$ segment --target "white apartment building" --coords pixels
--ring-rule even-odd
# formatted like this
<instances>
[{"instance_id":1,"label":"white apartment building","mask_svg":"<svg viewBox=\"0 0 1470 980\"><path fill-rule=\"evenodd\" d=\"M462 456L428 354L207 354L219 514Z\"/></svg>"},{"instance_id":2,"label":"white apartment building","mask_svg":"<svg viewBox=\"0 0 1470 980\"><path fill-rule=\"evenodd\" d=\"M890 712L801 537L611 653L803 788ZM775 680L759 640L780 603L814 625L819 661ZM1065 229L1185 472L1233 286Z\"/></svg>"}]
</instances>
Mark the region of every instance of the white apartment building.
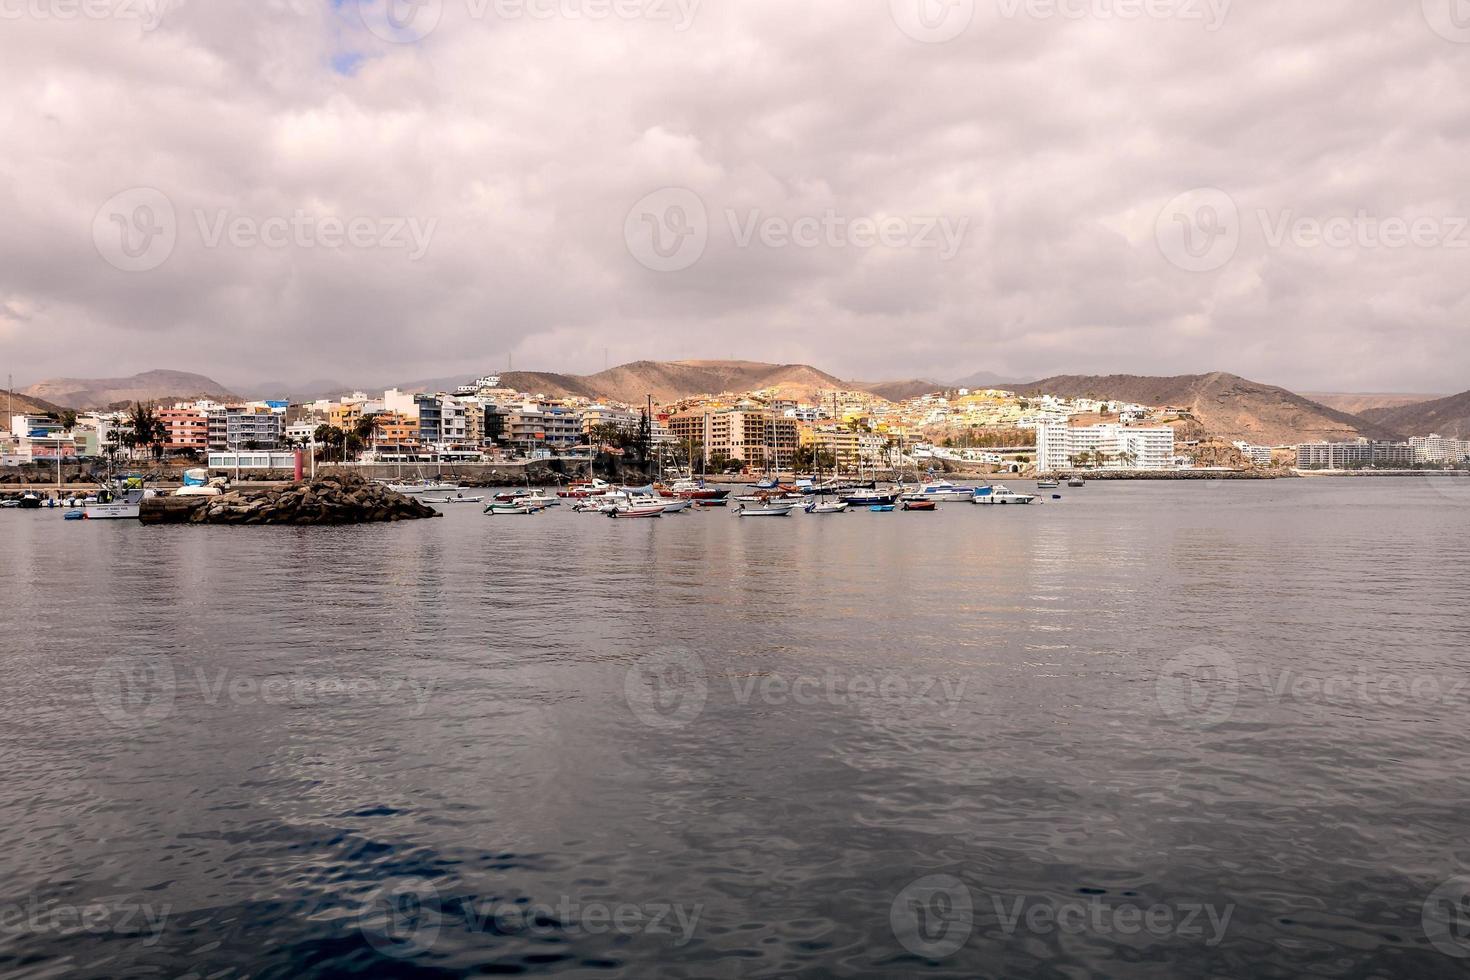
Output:
<instances>
[{"instance_id":1,"label":"white apartment building","mask_svg":"<svg viewBox=\"0 0 1470 980\"><path fill-rule=\"evenodd\" d=\"M1411 437L1409 443L1413 451L1414 463L1443 464L1455 464L1470 459L1470 441L1449 438L1436 434L1432 434L1426 437Z\"/></svg>"},{"instance_id":2,"label":"white apartment building","mask_svg":"<svg viewBox=\"0 0 1470 980\"><path fill-rule=\"evenodd\" d=\"M1171 427L1138 428L1109 423L1090 426L1073 427L1057 420L1038 420L1036 424L1037 438L1036 464L1040 472L1056 472L1076 468L1078 457L1088 456L1090 467L1098 468L1097 457L1102 456L1101 468L1113 469L1162 470L1174 468L1174 431Z\"/></svg>"}]
</instances>

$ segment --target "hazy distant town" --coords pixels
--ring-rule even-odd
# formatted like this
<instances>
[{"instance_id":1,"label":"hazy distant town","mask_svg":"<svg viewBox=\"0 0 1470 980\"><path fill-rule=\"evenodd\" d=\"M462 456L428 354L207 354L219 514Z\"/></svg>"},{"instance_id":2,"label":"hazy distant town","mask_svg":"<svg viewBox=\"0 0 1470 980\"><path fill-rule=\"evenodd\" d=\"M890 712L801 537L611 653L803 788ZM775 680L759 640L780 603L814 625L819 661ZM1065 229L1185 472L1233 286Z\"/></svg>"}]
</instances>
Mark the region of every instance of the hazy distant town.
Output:
<instances>
[{"instance_id":1,"label":"hazy distant town","mask_svg":"<svg viewBox=\"0 0 1470 980\"><path fill-rule=\"evenodd\" d=\"M609 454L710 474L782 471L952 468L1018 474L1063 472L1308 471L1400 470L1462 467L1470 460L1470 441L1430 433L1406 438L1258 444L1218 433L1190 407L986 388L957 387L893 401L867 390L836 388L796 392L785 386L710 393L657 402L649 395L642 404L522 390L490 373L443 391L357 391L308 401L193 398L138 401L106 411L12 411L0 440L0 462L9 467L63 461L180 460L224 471L290 472L299 452L318 462L428 466L547 460L582 461Z\"/></svg>"}]
</instances>

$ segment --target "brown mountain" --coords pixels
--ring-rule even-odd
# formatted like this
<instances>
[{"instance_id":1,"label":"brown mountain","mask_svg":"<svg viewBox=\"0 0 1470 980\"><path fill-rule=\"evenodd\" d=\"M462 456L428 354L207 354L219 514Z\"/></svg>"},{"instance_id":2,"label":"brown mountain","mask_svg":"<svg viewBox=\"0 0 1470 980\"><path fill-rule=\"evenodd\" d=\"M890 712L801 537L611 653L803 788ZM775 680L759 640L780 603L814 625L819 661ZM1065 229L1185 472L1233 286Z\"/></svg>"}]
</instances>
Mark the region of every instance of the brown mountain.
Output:
<instances>
[{"instance_id":1,"label":"brown mountain","mask_svg":"<svg viewBox=\"0 0 1470 980\"><path fill-rule=\"evenodd\" d=\"M808 365L794 364L781 365L744 361L689 360L685 361L638 361L586 376L533 372L509 372L502 375L502 384L523 391L561 397L570 396L612 400L636 405L652 394L655 403L663 404L698 395L773 389L782 397L814 403L822 392L836 389L868 391L891 401L939 390L942 386L924 381L868 382L845 381Z\"/></svg>"},{"instance_id":2,"label":"brown mountain","mask_svg":"<svg viewBox=\"0 0 1470 980\"><path fill-rule=\"evenodd\" d=\"M1334 409L1354 415L1361 415L1369 410L1398 408L1408 405L1436 400L1445 396L1437 394L1356 393L1331 393L1301 392L1302 396Z\"/></svg>"},{"instance_id":3,"label":"brown mountain","mask_svg":"<svg viewBox=\"0 0 1470 980\"><path fill-rule=\"evenodd\" d=\"M18 414L59 414L63 408L50 402L28 396L21 392L11 392L5 389L0 389L0 412L6 413L0 420L0 428L9 429L11 412Z\"/></svg>"},{"instance_id":4,"label":"brown mountain","mask_svg":"<svg viewBox=\"0 0 1470 980\"><path fill-rule=\"evenodd\" d=\"M1263 384L1225 373L1176 377L1112 376L1060 376L1020 387L1019 392L1032 395L1047 393L1067 397L1095 397L1148 405L1178 407L1189 410L1209 434L1219 438L1245 440L1256 444L1280 445L1314 441L1339 441L1360 438L1394 438L1390 428L1310 400L1280 387Z\"/></svg>"},{"instance_id":5,"label":"brown mountain","mask_svg":"<svg viewBox=\"0 0 1470 980\"><path fill-rule=\"evenodd\" d=\"M1391 408L1376 408L1365 411L1362 416L1371 422L1391 429L1402 437L1423 436L1434 434L1460 439L1470 439L1470 391L1440 399Z\"/></svg>"},{"instance_id":6,"label":"brown mountain","mask_svg":"<svg viewBox=\"0 0 1470 980\"><path fill-rule=\"evenodd\" d=\"M24 390L27 396L39 398L70 408L84 410L106 409L124 402L198 398L209 398L223 402L232 402L241 400L213 380L202 375L168 370L155 370L124 378L98 379L59 378L43 381Z\"/></svg>"}]
</instances>

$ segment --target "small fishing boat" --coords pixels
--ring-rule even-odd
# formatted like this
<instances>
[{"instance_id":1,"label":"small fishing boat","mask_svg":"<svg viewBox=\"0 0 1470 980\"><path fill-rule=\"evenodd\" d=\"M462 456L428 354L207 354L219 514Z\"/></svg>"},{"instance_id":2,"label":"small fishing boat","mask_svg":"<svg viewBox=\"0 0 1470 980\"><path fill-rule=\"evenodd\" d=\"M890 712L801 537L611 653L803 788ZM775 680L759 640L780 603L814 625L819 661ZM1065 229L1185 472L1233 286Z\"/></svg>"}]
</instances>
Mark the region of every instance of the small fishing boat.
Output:
<instances>
[{"instance_id":1,"label":"small fishing boat","mask_svg":"<svg viewBox=\"0 0 1470 980\"><path fill-rule=\"evenodd\" d=\"M63 516L64 520L69 521L86 520L86 515L83 510L68 510Z\"/></svg>"},{"instance_id":2,"label":"small fishing boat","mask_svg":"<svg viewBox=\"0 0 1470 980\"><path fill-rule=\"evenodd\" d=\"M456 492L462 489L459 485L427 480L418 480L406 482L390 482L385 485L391 490L407 495L416 495L426 493L441 493Z\"/></svg>"},{"instance_id":3,"label":"small fishing boat","mask_svg":"<svg viewBox=\"0 0 1470 980\"><path fill-rule=\"evenodd\" d=\"M663 510L665 514L679 513L688 510L694 505L694 501L686 499L676 500L668 501L663 504Z\"/></svg>"},{"instance_id":4,"label":"small fishing boat","mask_svg":"<svg viewBox=\"0 0 1470 980\"><path fill-rule=\"evenodd\" d=\"M646 519L661 518L664 513L664 507L662 503L649 506L620 506L607 511L607 516L616 519Z\"/></svg>"},{"instance_id":5,"label":"small fishing boat","mask_svg":"<svg viewBox=\"0 0 1470 980\"><path fill-rule=\"evenodd\" d=\"M484 508L483 513L487 515L499 516L512 515L530 515L538 512L537 508L526 505L492 502Z\"/></svg>"},{"instance_id":6,"label":"small fishing boat","mask_svg":"<svg viewBox=\"0 0 1470 980\"><path fill-rule=\"evenodd\" d=\"M1068 486L1072 488L1081 488L1085 487L1085 480L1080 477L1073 477L1068 480Z\"/></svg>"},{"instance_id":7,"label":"small fishing boat","mask_svg":"<svg viewBox=\"0 0 1470 980\"><path fill-rule=\"evenodd\" d=\"M735 511L738 517L787 517L796 507L791 504L771 504L753 507L743 504Z\"/></svg>"},{"instance_id":8,"label":"small fishing boat","mask_svg":"<svg viewBox=\"0 0 1470 980\"><path fill-rule=\"evenodd\" d=\"M805 512L811 514L829 514L844 513L848 511L850 505L841 501L831 502L812 500L807 503L804 508Z\"/></svg>"},{"instance_id":9,"label":"small fishing boat","mask_svg":"<svg viewBox=\"0 0 1470 980\"><path fill-rule=\"evenodd\" d=\"M20 503L19 500L13 499L7 499L0 502L0 508L7 509L16 509L20 507Z\"/></svg>"},{"instance_id":10,"label":"small fishing boat","mask_svg":"<svg viewBox=\"0 0 1470 980\"><path fill-rule=\"evenodd\" d=\"M467 497L461 494L451 498L430 498L426 497L422 498L424 503L433 504L476 504L483 503L485 499L484 495L471 496Z\"/></svg>"},{"instance_id":11,"label":"small fishing boat","mask_svg":"<svg viewBox=\"0 0 1470 980\"><path fill-rule=\"evenodd\" d=\"M936 502L932 500L923 500L905 499L902 506L905 511L936 511L938 507Z\"/></svg>"},{"instance_id":12,"label":"small fishing boat","mask_svg":"<svg viewBox=\"0 0 1470 980\"><path fill-rule=\"evenodd\" d=\"M1060 481L1056 480L1038 480L1037 485L1038 489L1056 489L1061 486Z\"/></svg>"},{"instance_id":13,"label":"small fishing boat","mask_svg":"<svg viewBox=\"0 0 1470 980\"><path fill-rule=\"evenodd\" d=\"M725 498L715 498L711 499L692 499L691 502L695 508L701 509L708 508L720 508L727 507L729 501Z\"/></svg>"},{"instance_id":14,"label":"small fishing boat","mask_svg":"<svg viewBox=\"0 0 1470 980\"><path fill-rule=\"evenodd\" d=\"M105 488L98 493L97 502L84 506L84 514L87 520L111 519L118 520L139 519L142 499L153 492L135 487L119 497L110 489Z\"/></svg>"},{"instance_id":15,"label":"small fishing boat","mask_svg":"<svg viewBox=\"0 0 1470 980\"><path fill-rule=\"evenodd\" d=\"M1038 498L1034 495L1019 494L1001 485L996 485L992 487L983 487L977 490L971 502L978 505L1027 505L1032 503Z\"/></svg>"},{"instance_id":16,"label":"small fishing boat","mask_svg":"<svg viewBox=\"0 0 1470 980\"><path fill-rule=\"evenodd\" d=\"M43 506L42 498L34 492L27 491L19 498L18 505L21 509L41 509Z\"/></svg>"},{"instance_id":17,"label":"small fishing boat","mask_svg":"<svg viewBox=\"0 0 1470 980\"><path fill-rule=\"evenodd\" d=\"M894 512L896 508L894 504L890 503L888 504L876 504L868 506L868 511L876 513L887 513Z\"/></svg>"}]
</instances>

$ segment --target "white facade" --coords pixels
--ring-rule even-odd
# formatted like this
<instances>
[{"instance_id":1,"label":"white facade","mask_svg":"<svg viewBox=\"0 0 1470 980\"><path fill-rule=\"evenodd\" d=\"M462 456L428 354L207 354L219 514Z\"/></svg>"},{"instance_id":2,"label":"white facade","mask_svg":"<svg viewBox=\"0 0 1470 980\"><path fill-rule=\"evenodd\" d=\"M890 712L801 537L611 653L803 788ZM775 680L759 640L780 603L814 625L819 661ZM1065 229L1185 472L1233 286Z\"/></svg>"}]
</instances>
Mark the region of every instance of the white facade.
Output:
<instances>
[{"instance_id":1,"label":"white facade","mask_svg":"<svg viewBox=\"0 0 1470 980\"><path fill-rule=\"evenodd\" d=\"M1094 468L1117 469L1162 470L1174 468L1174 431L1171 427L1137 428L1108 423L1074 428L1058 420L1044 420L1036 423L1037 437L1036 465L1040 472L1057 472L1079 467L1078 458L1085 455L1091 459L1086 465ZM1104 458L1100 464L1096 461L1099 454Z\"/></svg>"},{"instance_id":2,"label":"white facade","mask_svg":"<svg viewBox=\"0 0 1470 980\"><path fill-rule=\"evenodd\" d=\"M1413 451L1415 463L1446 464L1460 463L1470 457L1470 441L1460 440L1444 437L1437 434L1432 434L1426 437L1415 437L1410 439L1409 443Z\"/></svg>"}]
</instances>

